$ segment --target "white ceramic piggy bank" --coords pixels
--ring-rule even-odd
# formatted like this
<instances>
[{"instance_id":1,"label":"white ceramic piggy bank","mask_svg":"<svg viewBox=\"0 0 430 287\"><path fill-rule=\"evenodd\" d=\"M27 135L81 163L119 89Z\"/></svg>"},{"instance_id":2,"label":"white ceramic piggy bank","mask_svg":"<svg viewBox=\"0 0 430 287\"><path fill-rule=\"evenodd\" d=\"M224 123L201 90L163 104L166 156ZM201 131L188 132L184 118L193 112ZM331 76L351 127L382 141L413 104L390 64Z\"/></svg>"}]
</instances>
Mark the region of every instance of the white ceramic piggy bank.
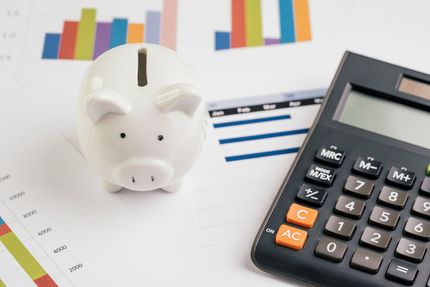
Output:
<instances>
[{"instance_id":1,"label":"white ceramic piggy bank","mask_svg":"<svg viewBox=\"0 0 430 287\"><path fill-rule=\"evenodd\" d=\"M82 83L79 105L77 126L79 139L83 154L96 171L103 177L105 189L112 192L125 188L138 191L146 191L161 188L167 191L175 191L180 188L182 179L196 161L201 151L205 137L206 121L202 99L197 88L195 76L189 66L173 51L158 45L146 44L120 46L101 55L89 68Z\"/></svg>"}]
</instances>

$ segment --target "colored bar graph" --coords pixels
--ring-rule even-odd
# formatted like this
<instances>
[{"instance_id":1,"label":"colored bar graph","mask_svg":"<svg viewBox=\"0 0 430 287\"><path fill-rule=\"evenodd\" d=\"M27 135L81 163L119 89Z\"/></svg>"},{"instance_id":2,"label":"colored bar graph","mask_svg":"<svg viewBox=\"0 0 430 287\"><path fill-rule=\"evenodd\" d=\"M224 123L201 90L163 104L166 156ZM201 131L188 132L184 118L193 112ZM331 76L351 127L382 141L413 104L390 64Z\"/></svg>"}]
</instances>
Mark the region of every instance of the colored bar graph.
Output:
<instances>
[{"instance_id":1,"label":"colored bar graph","mask_svg":"<svg viewBox=\"0 0 430 287\"><path fill-rule=\"evenodd\" d=\"M12 231L0 216L0 241L20 265L23 269L28 275L35 283L39 287L58 287L58 286L47 273L44 269L32 255L19 239Z\"/></svg>"},{"instance_id":2,"label":"colored bar graph","mask_svg":"<svg viewBox=\"0 0 430 287\"><path fill-rule=\"evenodd\" d=\"M127 43L142 43L144 38L144 24L140 24L130 23L128 26Z\"/></svg>"},{"instance_id":3,"label":"colored bar graph","mask_svg":"<svg viewBox=\"0 0 430 287\"><path fill-rule=\"evenodd\" d=\"M141 43L145 42L159 44L163 45L172 49L176 49L177 35L177 20L178 0L163 0L163 6L162 11L146 11L146 23L129 23L128 18L114 17L111 22L106 21L96 22L96 9L92 8L82 8L79 21L64 21L62 33L46 33L42 53L42 59L81 60L92 60L97 58L102 54L112 48L128 43Z\"/></svg>"},{"instance_id":4,"label":"colored bar graph","mask_svg":"<svg viewBox=\"0 0 430 287\"><path fill-rule=\"evenodd\" d=\"M75 59L86 60L91 60L93 55L96 27L96 9L83 8L82 10L81 17L78 29L77 35L77 39L75 51Z\"/></svg>"},{"instance_id":5,"label":"colored bar graph","mask_svg":"<svg viewBox=\"0 0 430 287\"><path fill-rule=\"evenodd\" d=\"M123 19L115 18L112 23L111 38L110 44L110 48L113 48L126 43L127 39L127 35L128 21L127 19Z\"/></svg>"},{"instance_id":6,"label":"colored bar graph","mask_svg":"<svg viewBox=\"0 0 430 287\"><path fill-rule=\"evenodd\" d=\"M43 50L42 57L44 59L57 59L58 57L58 53L61 34L47 33L45 36L45 42Z\"/></svg>"},{"instance_id":7,"label":"colored bar graph","mask_svg":"<svg viewBox=\"0 0 430 287\"><path fill-rule=\"evenodd\" d=\"M232 48L242 47L246 47L246 40L245 17L245 0L232 0L232 12L231 16L232 20L231 45Z\"/></svg>"},{"instance_id":8,"label":"colored bar graph","mask_svg":"<svg viewBox=\"0 0 430 287\"><path fill-rule=\"evenodd\" d=\"M177 20L177 15L178 5L177 0L164 0L163 8L164 8L162 15L161 30L161 37L160 41L161 45L165 46L174 50L176 49Z\"/></svg>"},{"instance_id":9,"label":"colored bar graph","mask_svg":"<svg viewBox=\"0 0 430 287\"><path fill-rule=\"evenodd\" d=\"M98 22L96 28L96 37L94 51L93 55L93 59L95 59L103 53L110 49L111 35L111 25L113 24L106 22Z\"/></svg>"},{"instance_id":10,"label":"colored bar graph","mask_svg":"<svg viewBox=\"0 0 430 287\"><path fill-rule=\"evenodd\" d=\"M159 44L160 42L160 28L161 14L160 12L152 11L148 11L146 15L146 25L145 38L145 42L150 43Z\"/></svg>"},{"instance_id":11,"label":"colored bar graph","mask_svg":"<svg viewBox=\"0 0 430 287\"><path fill-rule=\"evenodd\" d=\"M308 0L294 0L294 13L295 17L296 37L297 41L301 42L302 41L310 41L311 39L311 33L310 20Z\"/></svg>"},{"instance_id":12,"label":"colored bar graph","mask_svg":"<svg viewBox=\"0 0 430 287\"><path fill-rule=\"evenodd\" d=\"M245 17L246 31L246 42L247 46L259 46L264 44L263 35L262 25L261 4L261 0L246 0L246 13Z\"/></svg>"},{"instance_id":13,"label":"colored bar graph","mask_svg":"<svg viewBox=\"0 0 430 287\"><path fill-rule=\"evenodd\" d=\"M280 27L281 34L280 41L282 43L290 43L295 42L296 37L295 34L294 18L293 5L293 0L279 0Z\"/></svg>"},{"instance_id":14,"label":"colored bar graph","mask_svg":"<svg viewBox=\"0 0 430 287\"><path fill-rule=\"evenodd\" d=\"M61 37L59 55L59 59L73 59L74 57L76 38L77 36L78 22L74 21L65 21L63 27L63 31Z\"/></svg>"},{"instance_id":15,"label":"colored bar graph","mask_svg":"<svg viewBox=\"0 0 430 287\"><path fill-rule=\"evenodd\" d=\"M268 38L263 36L263 26L261 0L231 0L231 32L227 31L215 31L215 50L224 50L234 48L262 46L275 45L299 42L308 41L312 40L309 8L308 0L278 0L278 11L274 11L279 18L279 35L270 35Z\"/></svg>"}]
</instances>

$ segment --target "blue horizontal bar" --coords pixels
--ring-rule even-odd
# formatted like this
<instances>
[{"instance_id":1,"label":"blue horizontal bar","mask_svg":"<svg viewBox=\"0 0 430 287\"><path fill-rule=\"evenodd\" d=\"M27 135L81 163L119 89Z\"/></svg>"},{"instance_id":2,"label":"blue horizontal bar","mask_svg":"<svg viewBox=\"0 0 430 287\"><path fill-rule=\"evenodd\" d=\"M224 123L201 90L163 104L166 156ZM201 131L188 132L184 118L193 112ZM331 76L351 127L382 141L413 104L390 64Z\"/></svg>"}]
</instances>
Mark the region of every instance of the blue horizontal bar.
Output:
<instances>
[{"instance_id":1,"label":"blue horizontal bar","mask_svg":"<svg viewBox=\"0 0 430 287\"><path fill-rule=\"evenodd\" d=\"M301 134L305 134L310 130L307 128L305 129L300 129L287 131L272 133L264 134L249 136L240 137L224 139L220 139L219 142L221 144L226 144L239 142L257 140L270 138L286 136Z\"/></svg>"},{"instance_id":2,"label":"blue horizontal bar","mask_svg":"<svg viewBox=\"0 0 430 287\"><path fill-rule=\"evenodd\" d=\"M271 156L287 154L296 153L299 151L299 147L295 148L293 148L278 150L264 152L248 154L239 155L235 156L231 156L225 157L226 162L229 162L243 160L252 159Z\"/></svg>"},{"instance_id":3,"label":"blue horizontal bar","mask_svg":"<svg viewBox=\"0 0 430 287\"><path fill-rule=\"evenodd\" d=\"M281 116L276 116L261 118L245 120L236 121L228 122L213 124L213 127L216 128L220 128L233 126L249 124L265 122L272 121L288 119L292 119L290 115L283 115Z\"/></svg>"}]
</instances>

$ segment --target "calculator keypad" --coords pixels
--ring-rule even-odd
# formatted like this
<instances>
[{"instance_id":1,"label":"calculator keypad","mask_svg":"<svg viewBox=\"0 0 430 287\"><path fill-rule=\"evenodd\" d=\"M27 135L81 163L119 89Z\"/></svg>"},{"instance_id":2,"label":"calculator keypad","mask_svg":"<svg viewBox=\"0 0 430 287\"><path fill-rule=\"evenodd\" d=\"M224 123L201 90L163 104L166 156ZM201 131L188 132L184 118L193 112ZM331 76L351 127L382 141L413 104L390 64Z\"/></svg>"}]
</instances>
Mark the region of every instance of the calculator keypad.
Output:
<instances>
[{"instance_id":1,"label":"calculator keypad","mask_svg":"<svg viewBox=\"0 0 430 287\"><path fill-rule=\"evenodd\" d=\"M383 164L371 157L357 157L353 164L352 173L343 179L336 179L337 169L341 167L346 157L346 153L333 146L321 146L315 156L315 163L311 164L304 177L307 183L301 183L295 198L298 203L292 203L286 211L285 218L286 224L282 224L279 228L275 238L276 244L298 251L304 248L308 239L309 229L313 228L318 218L318 208L324 206L336 180L344 180L342 194L335 198L334 214L329 216L324 226L324 235L319 240L314 249L315 256L338 263L344 260L348 247L345 241L356 240L357 246L348 259L350 267L365 272L373 274L380 272L383 256L391 244L396 244L389 267L384 270L386 278L402 284L409 285L413 284L418 273L418 267L410 263L420 263L425 259L427 249L424 241L430 241L430 209L430 176L425 176L420 186L420 196L416 197L408 190L412 188L417 178L414 172L402 167L389 167L385 177L378 180L383 168ZM366 203L372 196L373 192L378 192L376 200L380 205L374 206L369 215L362 219L366 207ZM408 207L410 212L416 216L405 218L406 224L399 226L400 213L404 214L408 200L413 200L412 207ZM355 236L359 219L369 223L359 235ZM390 232L398 228L403 228L403 237L398 239ZM377 184L384 181L382 188ZM413 237L419 240L413 240L409 237Z\"/></svg>"},{"instance_id":2,"label":"calculator keypad","mask_svg":"<svg viewBox=\"0 0 430 287\"><path fill-rule=\"evenodd\" d=\"M395 211L383 208L376 206L372 211L372 212L369 219L369 223L384 228L394 230L396 227L400 217L399 213Z\"/></svg>"},{"instance_id":3,"label":"calculator keypad","mask_svg":"<svg viewBox=\"0 0 430 287\"><path fill-rule=\"evenodd\" d=\"M365 208L365 202L362 200L354 198L341 195L338 199L335 208L335 212L341 215L342 215L357 219L361 218L362 215Z\"/></svg>"}]
</instances>

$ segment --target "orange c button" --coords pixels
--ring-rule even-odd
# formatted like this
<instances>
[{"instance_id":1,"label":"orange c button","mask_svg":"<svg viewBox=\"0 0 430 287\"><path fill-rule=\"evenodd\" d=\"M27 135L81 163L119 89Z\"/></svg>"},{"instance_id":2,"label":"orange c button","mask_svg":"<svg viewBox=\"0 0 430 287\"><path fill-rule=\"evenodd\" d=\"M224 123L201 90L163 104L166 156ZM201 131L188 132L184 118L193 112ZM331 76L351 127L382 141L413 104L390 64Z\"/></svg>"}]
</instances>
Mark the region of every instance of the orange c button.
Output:
<instances>
[{"instance_id":1,"label":"orange c button","mask_svg":"<svg viewBox=\"0 0 430 287\"><path fill-rule=\"evenodd\" d=\"M303 230L298 229L294 227L283 224L280 227L275 238L275 243L295 250L301 250L303 247L307 238L307 232Z\"/></svg>"},{"instance_id":2,"label":"orange c button","mask_svg":"<svg viewBox=\"0 0 430 287\"><path fill-rule=\"evenodd\" d=\"M295 203L293 203L290 208L287 214L286 218L287 222L292 223L305 228L312 228L316 220L318 215L318 211L314 209L308 208Z\"/></svg>"}]
</instances>

